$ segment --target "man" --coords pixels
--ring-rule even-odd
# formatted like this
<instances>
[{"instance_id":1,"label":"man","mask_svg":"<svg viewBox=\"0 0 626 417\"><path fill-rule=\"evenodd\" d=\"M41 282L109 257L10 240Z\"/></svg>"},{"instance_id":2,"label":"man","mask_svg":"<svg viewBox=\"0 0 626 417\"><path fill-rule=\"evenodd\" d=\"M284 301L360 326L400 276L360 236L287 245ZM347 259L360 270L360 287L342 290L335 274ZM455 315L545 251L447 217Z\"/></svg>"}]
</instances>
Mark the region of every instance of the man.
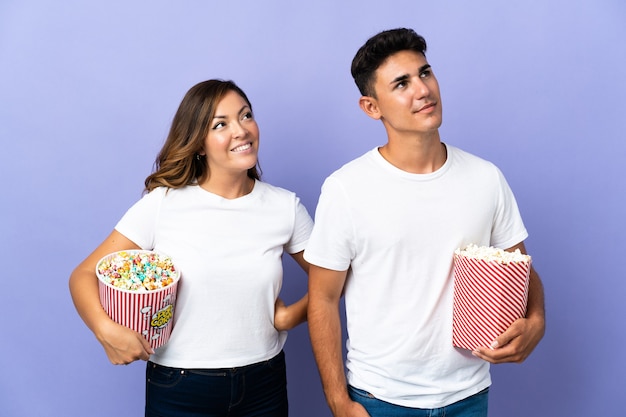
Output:
<instances>
[{"instance_id":1,"label":"man","mask_svg":"<svg viewBox=\"0 0 626 417\"><path fill-rule=\"evenodd\" d=\"M452 263L454 251L471 243L525 252L524 240L527 236L515 199L501 172L491 163L441 142L438 130L442 121L442 109L438 83L425 56L426 42L410 28L380 32L365 43L352 61L352 74L362 95L358 104L367 115L382 122L387 134L387 142L347 164L325 180L317 209L314 230L304 256L310 262L308 319L312 344L328 403L335 416L416 416L429 415L464 416L486 416L490 380L489 363L523 362L543 337L545 326L542 283L535 271L531 271L527 316L515 322L489 346L470 352L452 346L453 277ZM343 366L339 301L344 293L348 333L346 375Z\"/></svg>"}]
</instances>

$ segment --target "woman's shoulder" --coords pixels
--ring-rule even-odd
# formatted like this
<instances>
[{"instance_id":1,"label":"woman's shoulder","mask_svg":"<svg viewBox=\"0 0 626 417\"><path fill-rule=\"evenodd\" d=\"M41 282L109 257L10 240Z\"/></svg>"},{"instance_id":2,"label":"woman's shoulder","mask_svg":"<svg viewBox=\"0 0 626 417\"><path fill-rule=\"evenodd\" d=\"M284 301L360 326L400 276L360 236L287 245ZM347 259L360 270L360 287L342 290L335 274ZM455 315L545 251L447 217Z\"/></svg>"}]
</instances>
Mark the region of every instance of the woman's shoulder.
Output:
<instances>
[{"instance_id":1,"label":"woman's shoulder","mask_svg":"<svg viewBox=\"0 0 626 417\"><path fill-rule=\"evenodd\" d=\"M147 201L157 202L168 201L178 201L182 199L184 200L189 198L193 198L193 194L197 187L196 185L188 185L181 187L177 188L173 188L164 186L160 186L153 189L144 193L142 200Z\"/></svg>"},{"instance_id":2,"label":"woman's shoulder","mask_svg":"<svg viewBox=\"0 0 626 417\"><path fill-rule=\"evenodd\" d=\"M296 193L292 191L281 186L274 185L264 181L258 180L257 179L255 187L259 187L259 189L266 192L270 192L282 195L292 195Z\"/></svg>"},{"instance_id":3,"label":"woman's shoulder","mask_svg":"<svg viewBox=\"0 0 626 417\"><path fill-rule=\"evenodd\" d=\"M263 181L257 180L256 183L255 188L259 187L258 188L258 192L263 195L274 199L286 201L293 201L298 198L295 192L285 188L268 183Z\"/></svg>"}]
</instances>

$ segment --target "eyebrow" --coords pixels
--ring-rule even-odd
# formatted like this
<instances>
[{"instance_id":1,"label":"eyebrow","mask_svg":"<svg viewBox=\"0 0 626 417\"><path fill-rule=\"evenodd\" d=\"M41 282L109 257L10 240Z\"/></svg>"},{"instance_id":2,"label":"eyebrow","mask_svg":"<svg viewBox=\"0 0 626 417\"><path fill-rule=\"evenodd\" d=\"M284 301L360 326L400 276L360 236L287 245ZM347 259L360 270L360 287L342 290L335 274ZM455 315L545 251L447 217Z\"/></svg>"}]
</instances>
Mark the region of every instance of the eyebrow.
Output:
<instances>
[{"instance_id":1,"label":"eyebrow","mask_svg":"<svg viewBox=\"0 0 626 417\"><path fill-rule=\"evenodd\" d=\"M402 75L397 77L392 80L389 84L394 84L402 81L406 81L409 77L409 74L404 74ZM427 69L431 68L431 64L425 64L418 69L418 74L420 74L427 70Z\"/></svg>"},{"instance_id":2,"label":"eyebrow","mask_svg":"<svg viewBox=\"0 0 626 417\"><path fill-rule=\"evenodd\" d=\"M423 66L419 68L418 72L421 73L431 68L431 65L430 64L427 64L423 65Z\"/></svg>"},{"instance_id":3,"label":"eyebrow","mask_svg":"<svg viewBox=\"0 0 626 417\"><path fill-rule=\"evenodd\" d=\"M238 114L242 114L246 109L250 109L251 110L250 106L246 104L245 103L239 111ZM228 117L224 115L214 115L213 119L224 119Z\"/></svg>"}]
</instances>

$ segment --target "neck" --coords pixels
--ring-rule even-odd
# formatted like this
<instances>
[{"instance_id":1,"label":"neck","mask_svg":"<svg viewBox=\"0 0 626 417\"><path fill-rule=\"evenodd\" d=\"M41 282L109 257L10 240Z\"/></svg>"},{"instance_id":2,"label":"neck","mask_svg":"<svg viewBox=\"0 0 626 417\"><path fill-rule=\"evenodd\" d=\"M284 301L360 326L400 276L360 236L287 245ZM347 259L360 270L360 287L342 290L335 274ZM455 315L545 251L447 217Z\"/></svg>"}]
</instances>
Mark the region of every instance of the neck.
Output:
<instances>
[{"instance_id":1,"label":"neck","mask_svg":"<svg viewBox=\"0 0 626 417\"><path fill-rule=\"evenodd\" d=\"M447 151L445 146L440 140L438 132L434 132L428 135L405 137L389 137L388 143L381 147L379 151L383 157L390 163L400 169L410 173L421 174L426 174L434 172L443 166L447 158Z\"/></svg>"},{"instance_id":2,"label":"neck","mask_svg":"<svg viewBox=\"0 0 626 417\"><path fill-rule=\"evenodd\" d=\"M253 190L255 181L246 174L235 177L231 177L225 176L219 177L215 175L207 178L199 182L199 186L207 191L220 196L226 199L234 199L239 198L248 194Z\"/></svg>"}]
</instances>

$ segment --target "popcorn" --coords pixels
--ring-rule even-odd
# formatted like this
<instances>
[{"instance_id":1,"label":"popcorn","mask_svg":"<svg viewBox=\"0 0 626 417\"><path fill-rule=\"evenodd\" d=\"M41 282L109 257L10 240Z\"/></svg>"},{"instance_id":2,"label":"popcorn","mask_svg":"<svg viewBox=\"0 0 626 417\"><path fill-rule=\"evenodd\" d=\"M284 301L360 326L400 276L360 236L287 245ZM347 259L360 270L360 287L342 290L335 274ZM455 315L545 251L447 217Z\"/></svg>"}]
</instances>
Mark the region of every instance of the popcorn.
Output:
<instances>
[{"instance_id":1,"label":"popcorn","mask_svg":"<svg viewBox=\"0 0 626 417\"><path fill-rule=\"evenodd\" d=\"M473 350L478 347L491 346L496 337L503 333L514 321L526 315L531 257L518 251L508 252L501 249L470 244L463 250L457 249L454 254L454 294L453 317L453 346Z\"/></svg>"},{"instance_id":2,"label":"popcorn","mask_svg":"<svg viewBox=\"0 0 626 417\"><path fill-rule=\"evenodd\" d=\"M499 248L482 246L480 247L474 244L469 244L465 249L461 250L460 248L455 251L455 255L461 255L470 258L483 260L486 262L492 262L496 261L505 264L513 262L530 262L531 258L530 255L522 254L518 248L513 252L509 252Z\"/></svg>"},{"instance_id":3,"label":"popcorn","mask_svg":"<svg viewBox=\"0 0 626 417\"><path fill-rule=\"evenodd\" d=\"M121 251L104 258L98 264L97 269L97 273L104 282L118 288L128 290L154 290L163 288L173 283L178 274L170 258L159 254L155 252L145 251Z\"/></svg>"}]
</instances>

